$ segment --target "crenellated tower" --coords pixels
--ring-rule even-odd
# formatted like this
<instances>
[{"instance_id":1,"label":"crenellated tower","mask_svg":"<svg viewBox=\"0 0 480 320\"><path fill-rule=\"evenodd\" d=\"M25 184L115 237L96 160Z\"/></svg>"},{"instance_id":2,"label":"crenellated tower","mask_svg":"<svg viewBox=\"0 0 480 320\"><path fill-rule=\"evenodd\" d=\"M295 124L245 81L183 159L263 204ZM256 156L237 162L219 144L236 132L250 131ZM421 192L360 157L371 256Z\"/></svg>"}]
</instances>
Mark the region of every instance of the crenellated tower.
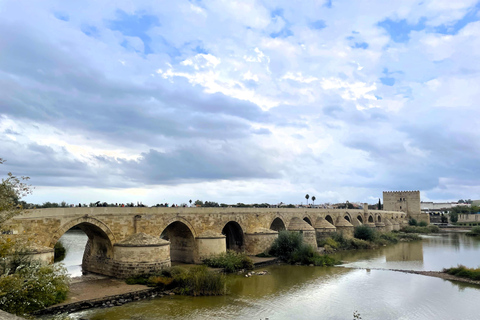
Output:
<instances>
[{"instance_id":1,"label":"crenellated tower","mask_svg":"<svg viewBox=\"0 0 480 320\"><path fill-rule=\"evenodd\" d=\"M419 221L425 221L429 224L429 215L421 212L420 199L420 191L383 191L383 206L384 210L389 211L401 211L406 213L408 218L413 218Z\"/></svg>"}]
</instances>

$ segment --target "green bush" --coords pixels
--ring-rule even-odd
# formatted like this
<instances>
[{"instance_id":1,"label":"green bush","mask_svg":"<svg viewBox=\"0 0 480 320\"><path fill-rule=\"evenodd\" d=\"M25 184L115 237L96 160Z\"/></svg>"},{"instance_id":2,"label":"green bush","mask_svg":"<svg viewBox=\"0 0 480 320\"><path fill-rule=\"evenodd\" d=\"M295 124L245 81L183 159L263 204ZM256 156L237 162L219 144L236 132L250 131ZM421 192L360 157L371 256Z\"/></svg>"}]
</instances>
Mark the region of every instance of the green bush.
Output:
<instances>
[{"instance_id":1,"label":"green bush","mask_svg":"<svg viewBox=\"0 0 480 320\"><path fill-rule=\"evenodd\" d=\"M427 228L429 229L431 233L436 233L440 232L440 228L438 226L434 225L429 225Z\"/></svg>"},{"instance_id":2,"label":"green bush","mask_svg":"<svg viewBox=\"0 0 480 320\"><path fill-rule=\"evenodd\" d=\"M387 243L394 244L398 242L399 240L398 234L396 233L391 232L387 232L385 233L381 233L379 237L380 240L383 240L387 242Z\"/></svg>"},{"instance_id":3,"label":"green bush","mask_svg":"<svg viewBox=\"0 0 480 320\"><path fill-rule=\"evenodd\" d=\"M303 242L303 235L298 232L292 232L284 230L279 232L278 237L274 242L269 250L269 254L273 256L279 257L281 260L288 261L295 250L298 250L301 246Z\"/></svg>"},{"instance_id":4,"label":"green bush","mask_svg":"<svg viewBox=\"0 0 480 320\"><path fill-rule=\"evenodd\" d=\"M447 268L449 269L443 269L443 272L450 274L455 276L462 277L474 280L480 280L480 268L475 269L471 268L468 268L462 265L458 265L457 267Z\"/></svg>"},{"instance_id":5,"label":"green bush","mask_svg":"<svg viewBox=\"0 0 480 320\"><path fill-rule=\"evenodd\" d=\"M322 256L311 245L304 243L302 234L297 232L281 231L278 237L274 242L269 252L271 255L279 257L282 260L292 264L297 263L308 265L312 264L318 266L332 266L340 263L340 262L326 255Z\"/></svg>"},{"instance_id":6,"label":"green bush","mask_svg":"<svg viewBox=\"0 0 480 320\"><path fill-rule=\"evenodd\" d=\"M417 225L420 227L424 227L428 226L428 223L424 221L420 221Z\"/></svg>"},{"instance_id":7,"label":"green bush","mask_svg":"<svg viewBox=\"0 0 480 320\"><path fill-rule=\"evenodd\" d=\"M376 237L376 231L368 226L364 225L360 225L360 226L355 227L354 232L354 237L358 239L370 241L374 241Z\"/></svg>"},{"instance_id":8,"label":"green bush","mask_svg":"<svg viewBox=\"0 0 480 320\"><path fill-rule=\"evenodd\" d=\"M231 273L240 270L244 269L249 270L253 269L253 261L245 254L229 250L225 253L222 253L206 259L202 262L207 266L215 268L223 268L226 272Z\"/></svg>"},{"instance_id":9,"label":"green bush","mask_svg":"<svg viewBox=\"0 0 480 320\"><path fill-rule=\"evenodd\" d=\"M411 226L417 226L417 222L416 219L412 218L411 217L408 221L408 224Z\"/></svg>"},{"instance_id":10,"label":"green bush","mask_svg":"<svg viewBox=\"0 0 480 320\"><path fill-rule=\"evenodd\" d=\"M473 236L479 236L480 234L480 226L474 226L476 227L472 227L471 231L466 233L466 235Z\"/></svg>"},{"instance_id":11,"label":"green bush","mask_svg":"<svg viewBox=\"0 0 480 320\"><path fill-rule=\"evenodd\" d=\"M54 249L54 262L59 262L63 260L65 258L66 254L66 249L61 241L59 241L55 244Z\"/></svg>"},{"instance_id":12,"label":"green bush","mask_svg":"<svg viewBox=\"0 0 480 320\"><path fill-rule=\"evenodd\" d=\"M355 238L351 238L350 241L351 248L356 249L371 249L375 246L370 242L365 240Z\"/></svg>"},{"instance_id":13,"label":"green bush","mask_svg":"<svg viewBox=\"0 0 480 320\"><path fill-rule=\"evenodd\" d=\"M36 261L30 261L17 267L9 273L6 273L0 276L0 309L11 313L20 314L29 313L49 306L61 302L65 300L69 289L69 279L65 268L61 265L46 265Z\"/></svg>"},{"instance_id":14,"label":"green bush","mask_svg":"<svg viewBox=\"0 0 480 320\"><path fill-rule=\"evenodd\" d=\"M399 232L401 233L397 233L399 240L404 241L412 241L421 240L421 238L418 234L414 233L407 233Z\"/></svg>"}]
</instances>

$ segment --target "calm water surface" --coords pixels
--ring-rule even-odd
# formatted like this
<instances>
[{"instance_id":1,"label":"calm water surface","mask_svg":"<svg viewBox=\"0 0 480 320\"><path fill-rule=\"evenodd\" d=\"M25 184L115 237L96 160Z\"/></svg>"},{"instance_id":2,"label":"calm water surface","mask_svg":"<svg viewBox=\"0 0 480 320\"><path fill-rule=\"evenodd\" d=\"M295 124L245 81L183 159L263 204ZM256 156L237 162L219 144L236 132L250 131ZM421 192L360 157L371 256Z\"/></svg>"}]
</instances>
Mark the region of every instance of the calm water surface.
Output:
<instances>
[{"instance_id":1,"label":"calm water surface","mask_svg":"<svg viewBox=\"0 0 480 320\"><path fill-rule=\"evenodd\" d=\"M70 319L112 320L193 319L353 319L353 311L358 311L364 320L371 319L479 319L477 303L480 299L480 287L424 276L384 270L370 270L335 267L327 268L283 265L263 268L269 271L269 275L247 278L234 275L228 277L229 295L220 297L191 297L175 296L132 303L119 307L107 309L94 309L69 315ZM376 250L352 252L343 252L336 256L345 262L344 267L391 269L436 270L461 264L471 267L480 267L480 241L461 234L450 233L429 236L418 242L401 243ZM81 263L84 243L79 258L77 266Z\"/></svg>"}]
</instances>

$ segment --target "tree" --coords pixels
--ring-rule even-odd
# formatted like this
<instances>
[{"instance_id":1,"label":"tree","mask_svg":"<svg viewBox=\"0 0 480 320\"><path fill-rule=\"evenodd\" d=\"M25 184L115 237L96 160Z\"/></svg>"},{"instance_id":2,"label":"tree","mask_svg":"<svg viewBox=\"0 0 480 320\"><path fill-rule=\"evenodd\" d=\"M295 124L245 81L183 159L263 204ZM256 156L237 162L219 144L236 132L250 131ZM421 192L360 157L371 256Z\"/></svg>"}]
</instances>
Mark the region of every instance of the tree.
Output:
<instances>
[{"instance_id":1,"label":"tree","mask_svg":"<svg viewBox=\"0 0 480 320\"><path fill-rule=\"evenodd\" d=\"M311 197L313 204L314 207L314 202L316 199L315 195L314 197L313 195L312 198Z\"/></svg>"},{"instance_id":2,"label":"tree","mask_svg":"<svg viewBox=\"0 0 480 320\"><path fill-rule=\"evenodd\" d=\"M382 210L382 207L380 198L379 197L378 206L378 210Z\"/></svg>"},{"instance_id":3,"label":"tree","mask_svg":"<svg viewBox=\"0 0 480 320\"><path fill-rule=\"evenodd\" d=\"M189 201L191 207L192 202L191 198Z\"/></svg>"},{"instance_id":4,"label":"tree","mask_svg":"<svg viewBox=\"0 0 480 320\"><path fill-rule=\"evenodd\" d=\"M4 222L12 217L21 213L23 208L20 204L20 199L25 196L31 193L31 186L25 183L30 178L25 176L18 177L9 172L6 179L2 178L0 186L0 228ZM0 164L2 164L6 161L0 157Z\"/></svg>"},{"instance_id":5,"label":"tree","mask_svg":"<svg viewBox=\"0 0 480 320\"><path fill-rule=\"evenodd\" d=\"M307 201L307 206L308 204L308 200L310 196L307 194L306 193L305 197Z\"/></svg>"},{"instance_id":6,"label":"tree","mask_svg":"<svg viewBox=\"0 0 480 320\"><path fill-rule=\"evenodd\" d=\"M203 204L203 201L199 200L196 200L194 203L195 206L201 206L199 207L203 206L204 202Z\"/></svg>"}]
</instances>

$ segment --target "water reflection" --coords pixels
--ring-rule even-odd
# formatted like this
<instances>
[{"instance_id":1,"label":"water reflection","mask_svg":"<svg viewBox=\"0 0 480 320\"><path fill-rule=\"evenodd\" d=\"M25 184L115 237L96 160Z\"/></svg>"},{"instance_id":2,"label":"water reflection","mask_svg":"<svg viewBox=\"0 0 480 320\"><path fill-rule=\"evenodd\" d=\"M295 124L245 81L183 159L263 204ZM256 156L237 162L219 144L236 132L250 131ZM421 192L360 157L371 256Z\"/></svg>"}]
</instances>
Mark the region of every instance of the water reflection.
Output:
<instances>
[{"instance_id":1,"label":"water reflection","mask_svg":"<svg viewBox=\"0 0 480 320\"><path fill-rule=\"evenodd\" d=\"M297 266L272 266L264 268L270 273L264 276L255 276L250 278L234 275L228 277L229 295L218 297L193 297L175 296L137 302L109 309L95 309L69 315L70 319L110 320L137 319L147 320L154 319L303 319L351 319L354 311L358 309L363 319L477 319L477 313L474 307L480 298L480 290L478 286L453 282L425 276L373 269L380 268L435 270L461 263L470 266L477 266L480 262L479 240L460 234L431 235L418 242L403 243L374 250L338 253L337 257L345 261L346 265L372 268L368 270L363 270L332 267L328 268Z\"/></svg>"},{"instance_id":2,"label":"water reflection","mask_svg":"<svg viewBox=\"0 0 480 320\"><path fill-rule=\"evenodd\" d=\"M88 238L86 234L82 230L76 229L70 229L58 240L61 241L66 249L66 254L65 259L58 263L63 263L67 269L68 274L72 277L77 277L82 275L82 267L81 267L83 255Z\"/></svg>"}]
</instances>

